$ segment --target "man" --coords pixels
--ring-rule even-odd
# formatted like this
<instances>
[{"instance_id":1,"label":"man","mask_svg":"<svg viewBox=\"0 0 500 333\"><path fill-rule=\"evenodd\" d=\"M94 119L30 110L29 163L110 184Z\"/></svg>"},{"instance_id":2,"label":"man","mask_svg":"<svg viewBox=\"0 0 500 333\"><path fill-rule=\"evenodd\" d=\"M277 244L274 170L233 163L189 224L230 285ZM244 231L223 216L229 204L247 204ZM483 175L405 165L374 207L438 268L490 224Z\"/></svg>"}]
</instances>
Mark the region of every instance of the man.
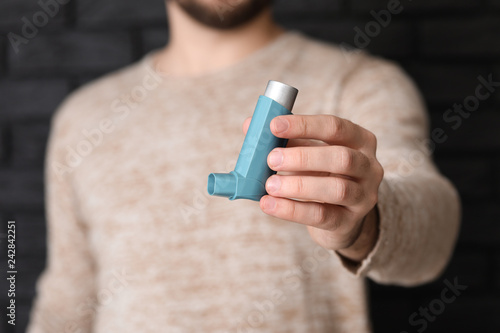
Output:
<instances>
[{"instance_id":1,"label":"man","mask_svg":"<svg viewBox=\"0 0 500 333\"><path fill-rule=\"evenodd\" d=\"M38 285L38 293L28 332L369 332L364 275L378 282L410 286L430 281L440 275L452 252L459 224L459 201L453 186L437 172L425 148L427 124L423 103L412 82L394 64L360 53L344 54L338 47L315 41L297 32L285 31L272 20L270 0L167 0L171 39L165 48L147 55L143 60L84 87L69 97L54 117L46 167L49 234L49 263ZM258 205L251 201L206 197L206 176L212 171L232 171L243 137L240 128L243 119L251 115L257 99L271 78L300 89L293 115L275 118L270 125L275 136L291 139L287 148L273 150L268 157L269 166L280 173L267 179L267 194Z\"/></svg>"}]
</instances>

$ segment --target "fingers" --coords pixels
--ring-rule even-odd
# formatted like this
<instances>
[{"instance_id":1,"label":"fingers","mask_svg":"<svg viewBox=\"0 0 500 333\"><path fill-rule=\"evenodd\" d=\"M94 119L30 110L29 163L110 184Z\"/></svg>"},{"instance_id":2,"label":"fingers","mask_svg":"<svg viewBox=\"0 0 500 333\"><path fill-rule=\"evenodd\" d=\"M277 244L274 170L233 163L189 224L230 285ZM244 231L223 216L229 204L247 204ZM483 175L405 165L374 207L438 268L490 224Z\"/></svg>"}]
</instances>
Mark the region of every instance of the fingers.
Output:
<instances>
[{"instance_id":1,"label":"fingers","mask_svg":"<svg viewBox=\"0 0 500 333\"><path fill-rule=\"evenodd\" d=\"M341 221L351 220L351 213L343 207L313 202L304 202L282 198L278 198L267 195L262 198L260 202L261 209L266 213L275 217L302 224L311 226L322 229L333 231L341 228Z\"/></svg>"},{"instance_id":2,"label":"fingers","mask_svg":"<svg viewBox=\"0 0 500 333\"><path fill-rule=\"evenodd\" d=\"M306 146L324 146L327 144L321 141L305 139L296 139L294 140L289 140L287 146L287 147ZM246 118L242 125L242 129L245 136L247 132L251 121L252 117L247 117L249 118Z\"/></svg>"},{"instance_id":3,"label":"fingers","mask_svg":"<svg viewBox=\"0 0 500 333\"><path fill-rule=\"evenodd\" d=\"M376 138L371 132L345 119L331 115L289 115L285 116L279 116L273 119L270 125L272 133L279 137L291 139L313 139L320 140L332 145L341 145L356 149L361 148L366 146L375 149L376 147Z\"/></svg>"},{"instance_id":4,"label":"fingers","mask_svg":"<svg viewBox=\"0 0 500 333\"><path fill-rule=\"evenodd\" d=\"M276 171L306 171L325 172L343 175L356 178L361 178L369 169L371 164L369 158L361 152L353 149L341 146L323 146L321 147L308 147L278 148L274 149L268 156L268 164L270 168Z\"/></svg>"},{"instance_id":5,"label":"fingers","mask_svg":"<svg viewBox=\"0 0 500 333\"><path fill-rule=\"evenodd\" d=\"M275 197L288 198L317 201L332 204L349 207L350 210L358 206L364 202L364 191L362 186L357 182L347 179L339 177L292 176L287 176L273 175L266 181L266 189L269 194Z\"/></svg>"},{"instance_id":6,"label":"fingers","mask_svg":"<svg viewBox=\"0 0 500 333\"><path fill-rule=\"evenodd\" d=\"M251 121L252 117L248 117L248 119L247 117L243 123L242 128L245 135L246 135L247 132Z\"/></svg>"},{"instance_id":7,"label":"fingers","mask_svg":"<svg viewBox=\"0 0 500 333\"><path fill-rule=\"evenodd\" d=\"M279 137L299 140L290 140L288 146L316 146L322 144L317 142L303 139L307 139L318 140L331 145L341 145L353 148L358 148L367 147L375 150L377 144L375 135L371 132L358 125L355 124L348 120L331 115L290 115L286 116L278 116L271 121L270 127L273 134ZM242 125L243 133L247 133L252 117L247 117Z\"/></svg>"},{"instance_id":8,"label":"fingers","mask_svg":"<svg viewBox=\"0 0 500 333\"><path fill-rule=\"evenodd\" d=\"M323 147L328 145L324 142L316 140L306 139L289 139L288 142L287 147Z\"/></svg>"}]
</instances>

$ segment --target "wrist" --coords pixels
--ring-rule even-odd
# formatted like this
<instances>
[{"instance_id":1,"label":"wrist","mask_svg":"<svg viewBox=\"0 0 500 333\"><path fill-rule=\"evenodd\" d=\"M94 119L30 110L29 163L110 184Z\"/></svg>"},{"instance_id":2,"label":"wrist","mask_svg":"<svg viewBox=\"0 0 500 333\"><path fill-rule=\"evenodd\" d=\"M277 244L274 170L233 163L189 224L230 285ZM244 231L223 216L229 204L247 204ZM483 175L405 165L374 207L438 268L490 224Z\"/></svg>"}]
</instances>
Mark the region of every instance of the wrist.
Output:
<instances>
[{"instance_id":1,"label":"wrist","mask_svg":"<svg viewBox=\"0 0 500 333\"><path fill-rule=\"evenodd\" d=\"M360 262L368 256L368 255L373 249L378 239L379 229L379 225L378 210L376 205L365 217L362 222L361 231L358 237L353 244L348 247L343 249L337 250L338 253L344 257L354 262Z\"/></svg>"}]
</instances>

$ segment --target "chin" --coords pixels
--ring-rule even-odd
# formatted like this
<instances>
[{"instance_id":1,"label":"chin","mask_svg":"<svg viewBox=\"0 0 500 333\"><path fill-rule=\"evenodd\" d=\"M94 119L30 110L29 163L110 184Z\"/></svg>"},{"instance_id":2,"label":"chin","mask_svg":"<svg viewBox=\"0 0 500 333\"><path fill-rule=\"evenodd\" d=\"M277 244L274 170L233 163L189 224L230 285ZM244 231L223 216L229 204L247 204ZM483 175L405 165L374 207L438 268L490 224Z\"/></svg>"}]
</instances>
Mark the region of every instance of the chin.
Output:
<instances>
[{"instance_id":1,"label":"chin","mask_svg":"<svg viewBox=\"0 0 500 333\"><path fill-rule=\"evenodd\" d=\"M272 0L168 0L166 1L176 2L186 13L197 21L212 28L221 29L231 29L242 25L252 20L272 4Z\"/></svg>"}]
</instances>

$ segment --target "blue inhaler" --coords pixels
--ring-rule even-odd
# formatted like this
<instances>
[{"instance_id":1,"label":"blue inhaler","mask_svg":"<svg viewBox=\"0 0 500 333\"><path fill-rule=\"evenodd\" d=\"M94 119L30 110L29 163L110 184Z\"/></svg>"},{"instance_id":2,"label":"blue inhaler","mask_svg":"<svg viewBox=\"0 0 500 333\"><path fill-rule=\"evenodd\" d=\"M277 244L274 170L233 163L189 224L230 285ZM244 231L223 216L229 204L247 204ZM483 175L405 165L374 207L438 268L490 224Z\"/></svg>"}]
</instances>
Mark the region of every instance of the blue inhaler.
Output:
<instances>
[{"instance_id":1,"label":"blue inhaler","mask_svg":"<svg viewBox=\"0 0 500 333\"><path fill-rule=\"evenodd\" d=\"M266 195L265 184L268 178L276 172L270 169L267 164L267 156L275 147L286 147L287 139L278 138L271 133L270 126L271 120L277 116L290 114L298 92L297 88L275 81L269 81L264 94L259 97L253 116L234 170L229 173L211 173L208 177L208 194L213 195L227 197L231 200L244 199L259 201L262 196Z\"/></svg>"}]
</instances>

